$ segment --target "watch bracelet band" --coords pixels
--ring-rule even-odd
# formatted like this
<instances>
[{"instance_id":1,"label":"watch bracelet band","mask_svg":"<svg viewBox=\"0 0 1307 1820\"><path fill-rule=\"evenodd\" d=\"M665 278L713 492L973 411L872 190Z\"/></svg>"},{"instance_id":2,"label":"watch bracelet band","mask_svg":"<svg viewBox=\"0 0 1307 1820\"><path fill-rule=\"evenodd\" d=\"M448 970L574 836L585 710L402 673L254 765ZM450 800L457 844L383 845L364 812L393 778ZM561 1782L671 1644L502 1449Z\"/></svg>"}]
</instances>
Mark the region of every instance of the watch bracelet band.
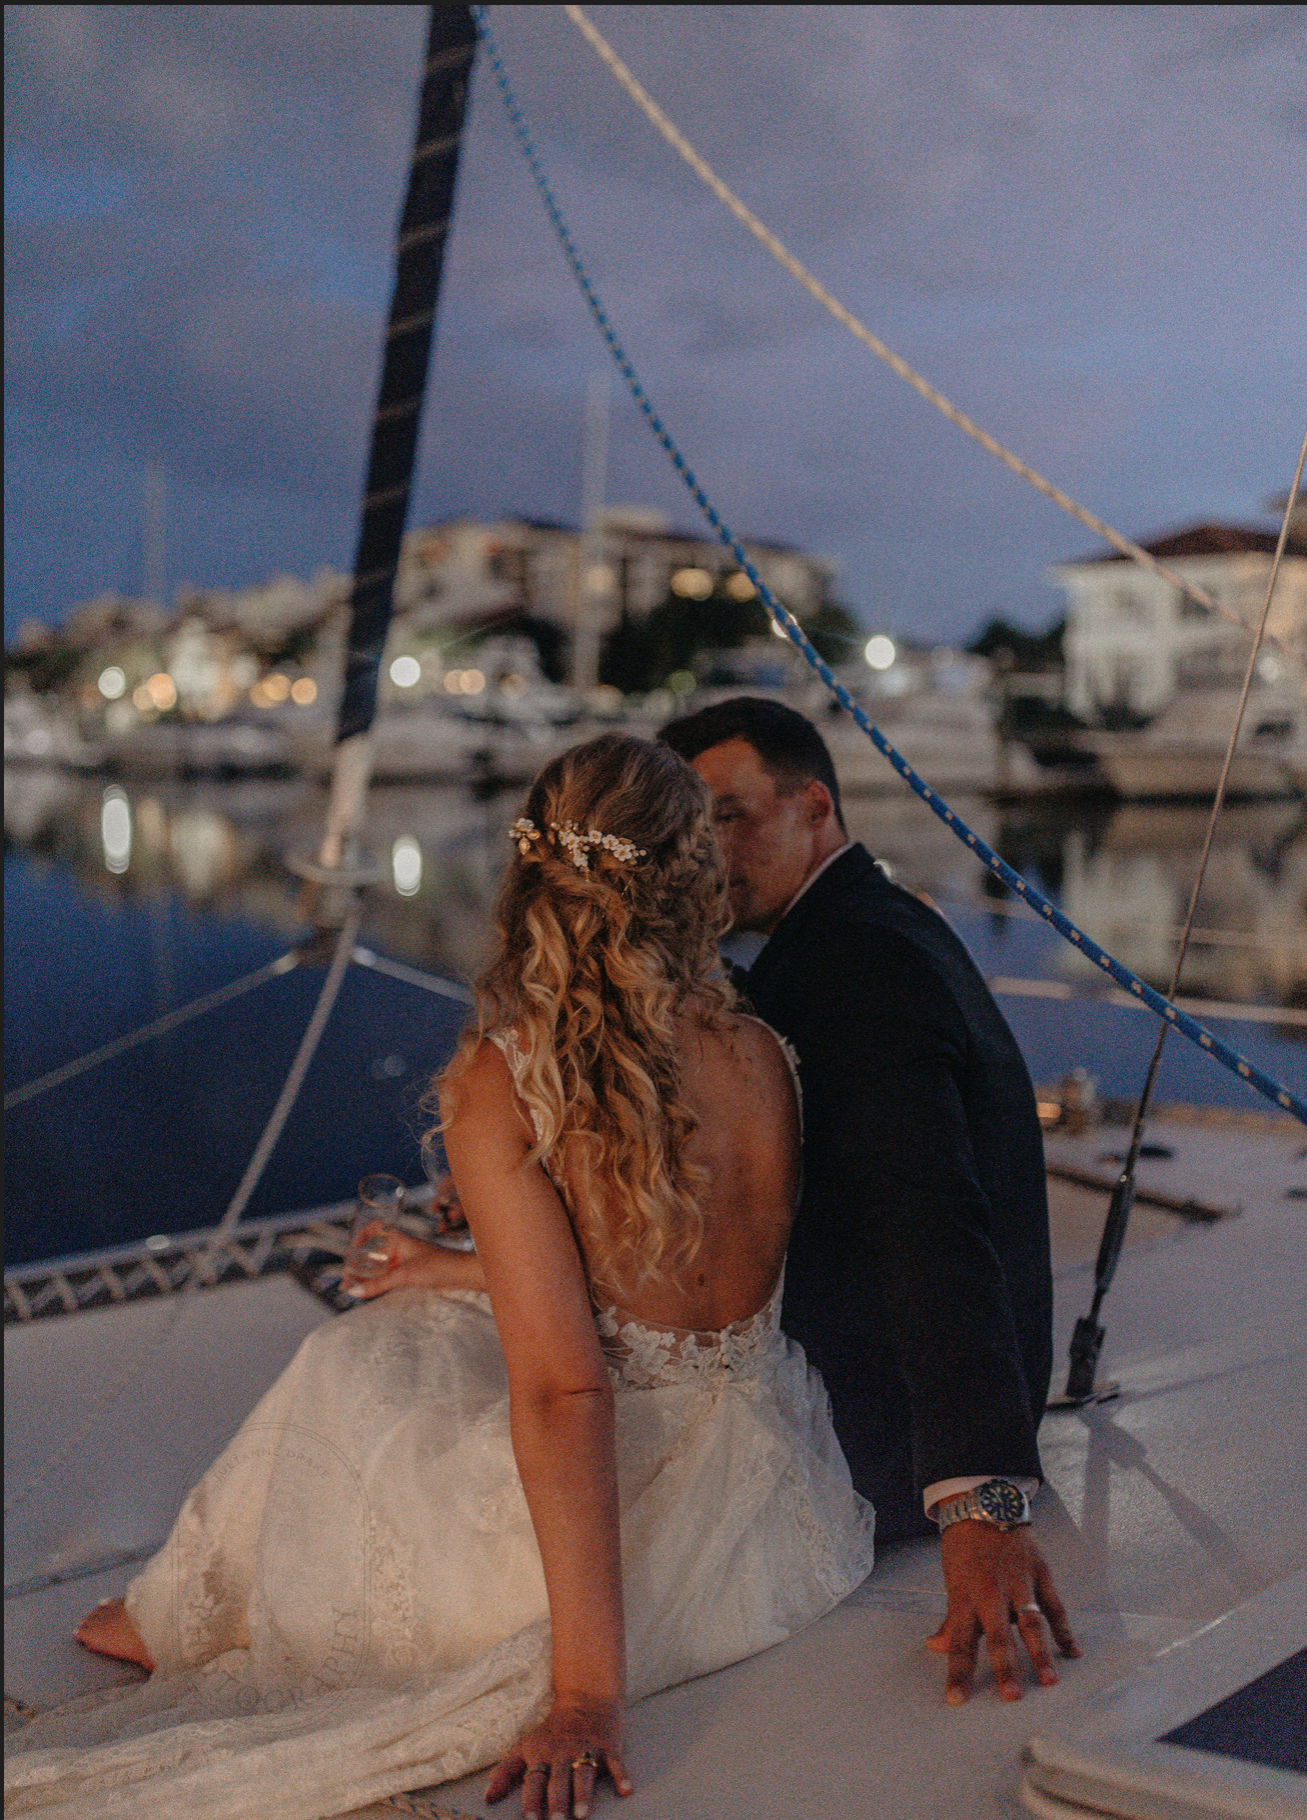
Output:
<instances>
[{"instance_id":1,"label":"watch bracelet band","mask_svg":"<svg viewBox=\"0 0 1307 1820\"><path fill-rule=\"evenodd\" d=\"M941 1532L956 1522L971 1519L1005 1530L1028 1525L1032 1521L1029 1500L1021 1488L1009 1480L996 1477L968 1491L946 1500L936 1507L932 1517Z\"/></svg>"}]
</instances>

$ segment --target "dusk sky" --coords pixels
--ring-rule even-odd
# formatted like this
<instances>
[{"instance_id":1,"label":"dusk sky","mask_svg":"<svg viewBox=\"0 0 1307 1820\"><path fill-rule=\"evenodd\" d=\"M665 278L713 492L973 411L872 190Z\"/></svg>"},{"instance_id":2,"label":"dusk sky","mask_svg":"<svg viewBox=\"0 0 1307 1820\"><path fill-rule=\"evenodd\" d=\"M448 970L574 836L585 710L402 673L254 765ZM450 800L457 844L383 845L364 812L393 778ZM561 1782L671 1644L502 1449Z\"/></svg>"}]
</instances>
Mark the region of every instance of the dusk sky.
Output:
<instances>
[{"instance_id":1,"label":"dusk sky","mask_svg":"<svg viewBox=\"0 0 1307 1820\"><path fill-rule=\"evenodd\" d=\"M980 422L1082 502L1135 536L1211 517L1266 524L1265 499L1288 486L1306 417L1307 9L1299 7L597 7L591 16L666 110L747 202L858 315ZM225 586L350 564L427 12L408 6L6 7L6 634L104 591L143 591L142 496L147 467L166 474L166 585ZM837 564L837 592L868 625L928 638L965 638L993 612L1042 626L1059 610L1047 566L1091 549L1095 540L963 439L813 304L705 191L637 113L558 7L493 7L491 21L577 240L651 394L721 511L741 532L796 543ZM424 423L412 523L459 514L577 518L585 383L606 358L514 145L488 68L477 67ZM614 376L608 500L656 504L697 529L696 512Z\"/></svg>"}]
</instances>

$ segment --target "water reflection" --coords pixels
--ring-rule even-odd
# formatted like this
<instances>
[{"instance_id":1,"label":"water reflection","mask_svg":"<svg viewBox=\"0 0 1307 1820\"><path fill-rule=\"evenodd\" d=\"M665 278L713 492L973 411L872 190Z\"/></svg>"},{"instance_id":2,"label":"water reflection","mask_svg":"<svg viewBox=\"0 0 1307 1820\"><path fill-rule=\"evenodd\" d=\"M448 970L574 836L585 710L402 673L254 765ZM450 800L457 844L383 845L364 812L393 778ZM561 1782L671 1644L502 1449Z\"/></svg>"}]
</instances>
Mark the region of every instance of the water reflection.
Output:
<instances>
[{"instance_id":1,"label":"water reflection","mask_svg":"<svg viewBox=\"0 0 1307 1820\"><path fill-rule=\"evenodd\" d=\"M1202 807L1031 803L1016 809L960 800L955 806L981 836L1128 967L1161 990L1169 986L1206 829L1207 813ZM1227 806L1218 823L1183 975L1183 992L1225 1001L1307 1005L1307 813L1300 804L1247 804ZM1035 923L1029 911L913 798L895 805L876 800L846 804L851 832L892 863L901 882L928 891L950 915L960 905L986 909L995 941ZM1101 983L1100 970L1071 945L1049 935L1041 970L1073 981Z\"/></svg>"},{"instance_id":2,"label":"water reflection","mask_svg":"<svg viewBox=\"0 0 1307 1820\"><path fill-rule=\"evenodd\" d=\"M173 892L219 916L238 916L290 934L299 922L294 882L283 864L286 851L313 846L321 825L325 793L305 779L107 789L61 774L25 770L6 777L5 843L66 866L89 894L126 903ZM1013 808L960 799L956 806L977 832L1131 968L1161 988L1168 983L1206 824L1201 808L1128 806L1114 810L1046 802ZM407 785L375 787L370 800L369 840L390 862L390 883L375 893L368 925L377 944L416 964L468 976L482 961L492 900L509 849L505 833L521 793ZM1307 815L1300 804L1240 804L1226 809L1218 826L1183 990L1231 1001L1307 1005ZM927 891L972 937L976 912L987 913L991 944L1021 950L996 955L998 966L1076 979L1098 973L1073 948L1050 937L923 805L906 794L847 801L849 832L887 862L904 885Z\"/></svg>"},{"instance_id":3,"label":"water reflection","mask_svg":"<svg viewBox=\"0 0 1307 1820\"><path fill-rule=\"evenodd\" d=\"M1248 805L1226 810L1214 841L1196 919L1200 934L1187 952L1184 991L1238 1002L1307 1003L1307 836L1302 811L1294 805ZM1065 831L1062 899L1071 917L1101 935L1114 954L1144 978L1164 985L1169 981L1206 829L1206 815L1200 808L1131 805L1115 813L1097 841L1077 827ZM1072 978L1097 972L1084 955L1063 945L1060 970Z\"/></svg>"},{"instance_id":4,"label":"water reflection","mask_svg":"<svg viewBox=\"0 0 1307 1820\"><path fill-rule=\"evenodd\" d=\"M125 793L117 787L110 787L103 792L100 822L102 847L105 867L112 875L126 873L130 862L132 842L132 820L130 807Z\"/></svg>"}]
</instances>

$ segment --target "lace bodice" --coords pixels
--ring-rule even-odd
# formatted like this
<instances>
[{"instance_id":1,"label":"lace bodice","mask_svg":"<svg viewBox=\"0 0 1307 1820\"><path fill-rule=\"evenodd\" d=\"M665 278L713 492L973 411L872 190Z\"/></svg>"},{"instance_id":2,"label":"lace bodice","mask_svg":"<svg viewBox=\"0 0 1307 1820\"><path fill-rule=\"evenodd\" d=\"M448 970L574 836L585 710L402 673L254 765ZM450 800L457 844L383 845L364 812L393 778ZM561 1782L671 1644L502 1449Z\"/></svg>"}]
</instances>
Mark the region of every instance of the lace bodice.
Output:
<instances>
[{"instance_id":1,"label":"lace bodice","mask_svg":"<svg viewBox=\"0 0 1307 1820\"><path fill-rule=\"evenodd\" d=\"M783 1271L766 1305L752 1316L718 1330L699 1331L649 1325L611 1304L596 1311L596 1325L611 1375L617 1384L640 1388L724 1378L740 1380L761 1377L785 1356L785 1343L778 1326L783 1287Z\"/></svg>"},{"instance_id":2,"label":"lace bodice","mask_svg":"<svg viewBox=\"0 0 1307 1820\"><path fill-rule=\"evenodd\" d=\"M753 1315L716 1330L696 1330L648 1324L613 1303L595 1309L596 1326L612 1379L617 1385L638 1388L720 1379L758 1379L785 1357L785 1342L778 1326L785 1274L783 1267L767 1303ZM517 1084L526 1060L512 1031L491 1033ZM802 1102L795 1052L785 1040L772 1031L783 1052L793 1080L801 1114ZM540 1130L533 1109L526 1103L538 1139Z\"/></svg>"}]
</instances>

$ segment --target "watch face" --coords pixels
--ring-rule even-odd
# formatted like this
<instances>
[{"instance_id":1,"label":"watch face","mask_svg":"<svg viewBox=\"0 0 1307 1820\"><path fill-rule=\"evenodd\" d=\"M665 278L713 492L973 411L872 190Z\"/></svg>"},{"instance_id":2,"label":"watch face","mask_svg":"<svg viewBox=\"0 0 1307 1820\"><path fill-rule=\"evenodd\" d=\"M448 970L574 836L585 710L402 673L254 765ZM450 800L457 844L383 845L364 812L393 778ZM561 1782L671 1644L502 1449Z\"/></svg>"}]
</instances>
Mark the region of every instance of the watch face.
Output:
<instances>
[{"instance_id":1,"label":"watch face","mask_svg":"<svg viewBox=\"0 0 1307 1820\"><path fill-rule=\"evenodd\" d=\"M1026 1501L1019 1488L1006 1481L994 1479L978 1488L975 1494L978 1502L988 1518L996 1523L1013 1524L1022 1522L1026 1516Z\"/></svg>"}]
</instances>

